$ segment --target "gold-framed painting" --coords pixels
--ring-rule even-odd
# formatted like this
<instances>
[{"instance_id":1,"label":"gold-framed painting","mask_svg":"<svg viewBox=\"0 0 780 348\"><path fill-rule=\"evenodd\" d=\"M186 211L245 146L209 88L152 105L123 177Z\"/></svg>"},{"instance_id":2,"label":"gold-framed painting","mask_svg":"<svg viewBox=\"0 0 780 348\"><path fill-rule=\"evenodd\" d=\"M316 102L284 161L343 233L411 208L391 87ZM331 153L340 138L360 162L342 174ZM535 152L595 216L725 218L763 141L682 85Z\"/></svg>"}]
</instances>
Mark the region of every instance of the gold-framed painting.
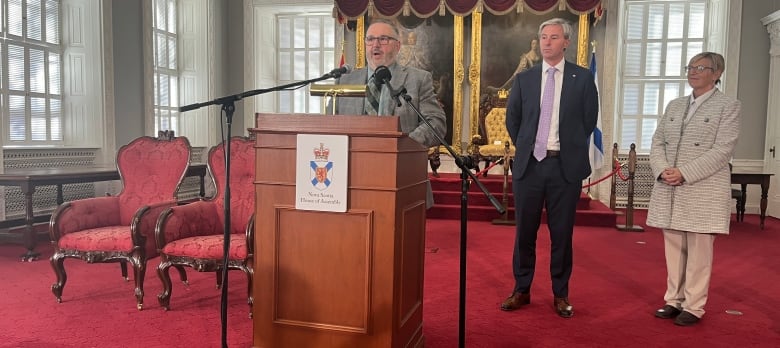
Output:
<instances>
[{"instance_id":1,"label":"gold-framed painting","mask_svg":"<svg viewBox=\"0 0 780 348\"><path fill-rule=\"evenodd\" d=\"M571 24L572 30L570 42L565 54L565 59L583 66L587 65L588 37L588 15L577 15L567 11L554 11L542 14L528 12L512 12L503 14L473 12L470 24L471 52L471 60L469 75L471 88L470 99L470 133L472 137L478 135L485 140L484 117L492 107L505 107L505 101L511 88L515 74L524 71L541 62L542 57L538 45L538 29L542 22L554 18L563 18Z\"/></svg>"}]
</instances>

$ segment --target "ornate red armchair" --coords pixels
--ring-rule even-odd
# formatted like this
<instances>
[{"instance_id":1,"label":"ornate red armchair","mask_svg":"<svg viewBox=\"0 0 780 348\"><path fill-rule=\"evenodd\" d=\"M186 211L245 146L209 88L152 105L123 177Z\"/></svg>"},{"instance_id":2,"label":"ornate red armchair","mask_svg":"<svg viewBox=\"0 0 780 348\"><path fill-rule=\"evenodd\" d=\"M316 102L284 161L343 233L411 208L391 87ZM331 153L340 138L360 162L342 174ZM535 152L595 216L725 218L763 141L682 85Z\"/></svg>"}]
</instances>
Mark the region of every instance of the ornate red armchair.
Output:
<instances>
[{"instance_id":1,"label":"ornate red armchair","mask_svg":"<svg viewBox=\"0 0 780 348\"><path fill-rule=\"evenodd\" d=\"M251 316L252 295L255 192L254 188L255 172L255 154L253 150L253 139L242 137L233 137L231 141L230 204L230 244L228 265L224 265L224 250L223 246L225 219L224 203L225 165L224 143L210 149L208 157L208 167L215 182L216 194L213 198L167 209L159 217L155 231L157 246L162 259L156 271L163 284L163 290L158 296L159 303L165 310L169 310L172 287L169 271L171 266L177 269L183 283L188 284L184 266L190 267L200 272L217 272L217 289L222 285L219 272L225 267L243 271L248 278L248 301Z\"/></svg>"},{"instance_id":2,"label":"ornate red armchair","mask_svg":"<svg viewBox=\"0 0 780 348\"><path fill-rule=\"evenodd\" d=\"M131 262L134 272L135 294L139 311L143 308L143 286L147 259L157 255L154 237L154 229L157 218L164 209L176 204L175 195L189 165L190 145L185 137L170 137L162 139L144 136L120 148L117 154L117 165L123 186L121 192L115 196L92 198L67 202L57 208L50 220L50 238L56 249L50 260L57 278L51 289L59 303L67 278L64 263L64 258L76 258L92 263L120 262L122 276L127 280L127 262Z\"/></svg>"}]
</instances>

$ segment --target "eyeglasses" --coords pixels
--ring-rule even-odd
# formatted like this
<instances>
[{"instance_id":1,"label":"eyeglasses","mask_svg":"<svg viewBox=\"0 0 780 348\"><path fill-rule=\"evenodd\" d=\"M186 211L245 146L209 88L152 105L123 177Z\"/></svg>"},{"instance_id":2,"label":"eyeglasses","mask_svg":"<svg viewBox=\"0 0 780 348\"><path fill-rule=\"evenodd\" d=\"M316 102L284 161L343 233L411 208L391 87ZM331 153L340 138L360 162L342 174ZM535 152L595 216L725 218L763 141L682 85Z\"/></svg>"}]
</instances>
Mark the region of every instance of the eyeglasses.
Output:
<instances>
[{"instance_id":1,"label":"eyeglasses","mask_svg":"<svg viewBox=\"0 0 780 348\"><path fill-rule=\"evenodd\" d=\"M380 45L385 45L389 44L391 40L397 41L399 40L393 37L383 35L378 37L369 36L365 38L365 44L367 45L371 45L375 43L375 42L379 42Z\"/></svg>"},{"instance_id":2,"label":"eyeglasses","mask_svg":"<svg viewBox=\"0 0 780 348\"><path fill-rule=\"evenodd\" d=\"M695 72L700 73L706 70L707 69L709 69L714 72L715 71L714 68L701 65L697 65L699 66L685 66L684 69L687 73L690 73Z\"/></svg>"}]
</instances>

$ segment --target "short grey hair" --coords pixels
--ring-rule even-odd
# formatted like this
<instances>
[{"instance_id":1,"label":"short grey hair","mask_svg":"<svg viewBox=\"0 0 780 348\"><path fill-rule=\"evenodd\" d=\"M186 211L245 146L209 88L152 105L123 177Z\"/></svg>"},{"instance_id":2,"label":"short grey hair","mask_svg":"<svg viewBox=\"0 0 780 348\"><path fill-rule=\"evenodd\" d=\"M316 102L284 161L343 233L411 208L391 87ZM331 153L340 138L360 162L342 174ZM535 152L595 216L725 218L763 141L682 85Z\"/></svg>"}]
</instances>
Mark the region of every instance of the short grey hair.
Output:
<instances>
[{"instance_id":1,"label":"short grey hair","mask_svg":"<svg viewBox=\"0 0 780 348\"><path fill-rule=\"evenodd\" d=\"M396 24L390 20L382 18L377 18L372 20L368 27L365 28L367 29L372 25L380 23L382 23L386 24L391 27L396 37L394 38L399 39L400 39L400 32Z\"/></svg>"},{"instance_id":2,"label":"short grey hair","mask_svg":"<svg viewBox=\"0 0 780 348\"><path fill-rule=\"evenodd\" d=\"M562 27L564 34L564 38L568 40L571 36L573 31L570 22L562 18L553 18L544 22L540 25L537 37L540 37L542 32L543 28L549 25L559 25Z\"/></svg>"},{"instance_id":3,"label":"short grey hair","mask_svg":"<svg viewBox=\"0 0 780 348\"><path fill-rule=\"evenodd\" d=\"M707 59L711 61L712 65L713 72L718 73L722 73L725 68L725 59L721 54L713 52L704 52L697 54L691 58L690 63L702 59ZM715 84L718 84L722 81L718 78L715 82Z\"/></svg>"},{"instance_id":4,"label":"short grey hair","mask_svg":"<svg viewBox=\"0 0 780 348\"><path fill-rule=\"evenodd\" d=\"M712 52L704 52L697 54L689 60L692 62L702 59L709 59L713 65L712 67L715 72L723 72L725 68L725 59L721 54Z\"/></svg>"}]
</instances>

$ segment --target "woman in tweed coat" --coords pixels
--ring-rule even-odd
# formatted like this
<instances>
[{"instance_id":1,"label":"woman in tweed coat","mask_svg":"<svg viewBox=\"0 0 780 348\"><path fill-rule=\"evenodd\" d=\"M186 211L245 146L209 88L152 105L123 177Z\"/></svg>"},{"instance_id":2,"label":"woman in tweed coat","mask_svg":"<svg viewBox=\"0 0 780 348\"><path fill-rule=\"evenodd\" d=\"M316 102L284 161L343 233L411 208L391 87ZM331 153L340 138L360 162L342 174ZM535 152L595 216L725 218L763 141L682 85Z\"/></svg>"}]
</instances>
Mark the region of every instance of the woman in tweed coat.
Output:
<instances>
[{"instance_id":1,"label":"woman in tweed coat","mask_svg":"<svg viewBox=\"0 0 780 348\"><path fill-rule=\"evenodd\" d=\"M694 325L704 315L712 267L713 245L716 234L728 234L731 214L731 191L729 163L738 137L741 114L741 102L724 94L714 86L719 82L725 66L724 58L718 53L704 52L693 57L686 68L688 81L693 94L670 101L652 139L650 162L653 173L657 180L654 184L650 201L647 224L663 229L667 274L667 287L664 297L665 305L654 313L656 317L667 319L675 318L674 324L685 326Z\"/></svg>"}]
</instances>

